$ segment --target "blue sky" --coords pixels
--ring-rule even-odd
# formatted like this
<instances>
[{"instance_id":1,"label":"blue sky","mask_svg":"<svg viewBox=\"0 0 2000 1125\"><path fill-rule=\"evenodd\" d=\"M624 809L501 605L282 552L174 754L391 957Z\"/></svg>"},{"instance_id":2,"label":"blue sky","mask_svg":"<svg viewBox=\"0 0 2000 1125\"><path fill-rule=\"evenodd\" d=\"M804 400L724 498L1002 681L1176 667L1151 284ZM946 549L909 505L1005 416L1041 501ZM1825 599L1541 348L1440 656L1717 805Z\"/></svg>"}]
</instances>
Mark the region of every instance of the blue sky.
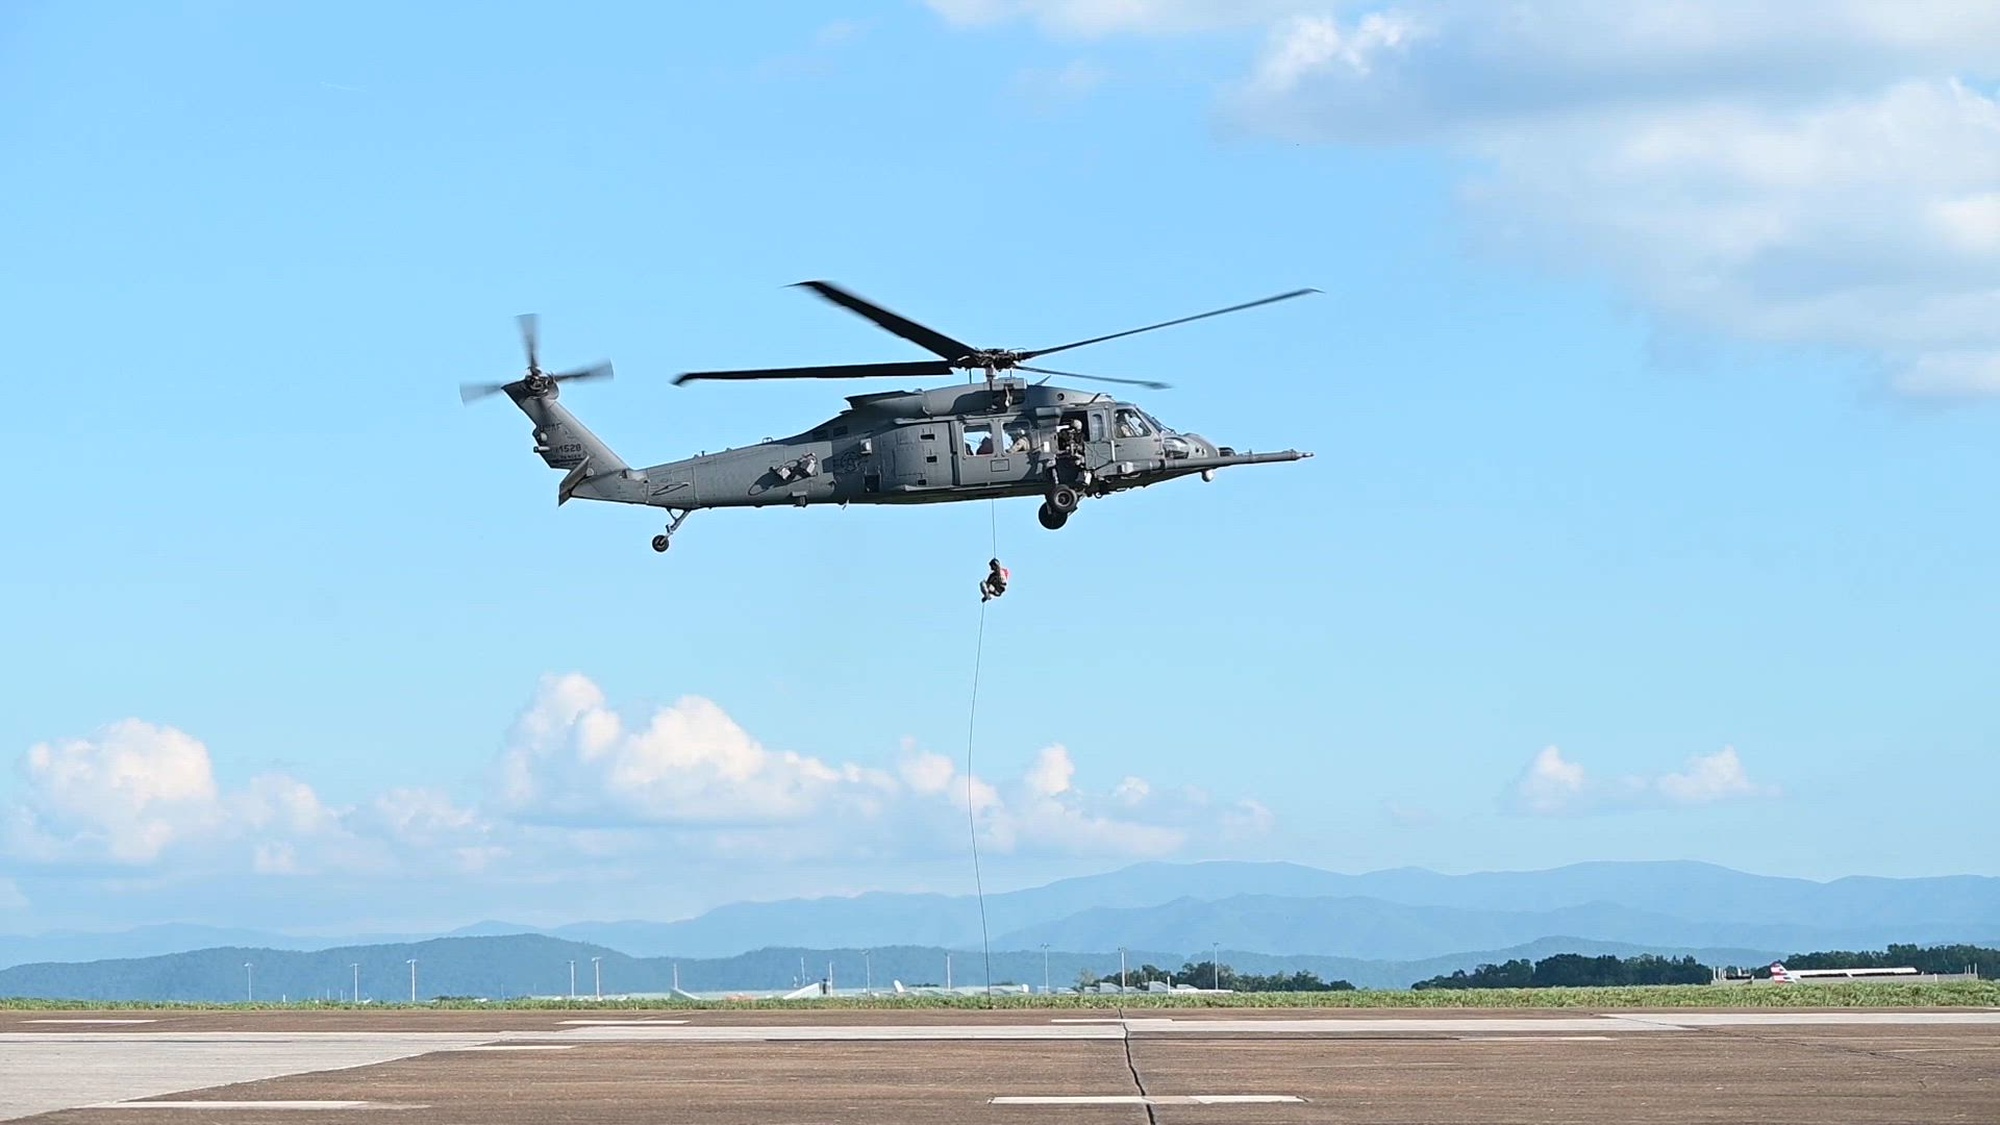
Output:
<instances>
[{"instance_id":1,"label":"blue sky","mask_svg":"<svg viewBox=\"0 0 2000 1125\"><path fill-rule=\"evenodd\" d=\"M0 19L0 135L16 485L0 567L9 704L0 710L0 929L188 919L313 927L680 915L738 897L970 885L962 774L980 571L995 527L1016 586L990 610L975 751L989 885L1010 886L1152 858L1282 858L1348 871L1411 864L1456 871L1626 858L1697 858L1779 875L1999 873L2000 833L1967 796L2000 785L1992 691L2000 384L2000 18L1969 9L1855 3L1799 32L1803 3L1686 5L1677 23L1548 0L1535 23L1476 5L939 0L936 4L273 6L12 4ZM1058 534L1036 525L1033 504L696 514L664 558L646 510L554 501L555 480L503 399L462 407L455 384L518 374L517 312L541 313L545 363L616 362L616 381L573 388L564 401L630 462L649 463L805 428L872 384L669 385L685 369L922 358L908 345L785 284L828 277L949 334L1000 347L1048 345L1309 285L1322 295L1088 349L1071 366L1174 383L1140 400L1163 421L1228 444L1317 455L1090 503Z\"/></svg>"}]
</instances>

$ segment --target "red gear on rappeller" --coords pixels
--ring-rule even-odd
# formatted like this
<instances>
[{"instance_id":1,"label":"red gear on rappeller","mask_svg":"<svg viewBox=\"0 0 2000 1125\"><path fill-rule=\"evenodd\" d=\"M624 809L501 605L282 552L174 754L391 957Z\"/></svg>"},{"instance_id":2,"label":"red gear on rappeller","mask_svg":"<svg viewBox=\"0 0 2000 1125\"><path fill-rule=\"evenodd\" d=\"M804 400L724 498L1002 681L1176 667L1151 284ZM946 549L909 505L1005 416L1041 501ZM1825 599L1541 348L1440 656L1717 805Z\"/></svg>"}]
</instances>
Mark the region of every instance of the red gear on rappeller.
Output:
<instances>
[{"instance_id":1,"label":"red gear on rappeller","mask_svg":"<svg viewBox=\"0 0 2000 1125\"><path fill-rule=\"evenodd\" d=\"M998 558L989 561L989 572L980 582L981 599L982 603L1004 594L1011 573L1002 566Z\"/></svg>"}]
</instances>

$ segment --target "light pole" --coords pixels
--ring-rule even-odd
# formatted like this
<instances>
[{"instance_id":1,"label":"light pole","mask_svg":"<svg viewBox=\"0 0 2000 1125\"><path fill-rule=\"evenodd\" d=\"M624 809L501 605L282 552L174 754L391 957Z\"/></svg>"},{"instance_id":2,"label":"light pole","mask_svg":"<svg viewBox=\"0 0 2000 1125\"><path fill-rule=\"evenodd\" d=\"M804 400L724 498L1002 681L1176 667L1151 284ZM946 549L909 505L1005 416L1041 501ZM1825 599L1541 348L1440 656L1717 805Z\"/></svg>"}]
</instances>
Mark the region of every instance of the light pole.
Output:
<instances>
[{"instance_id":1,"label":"light pole","mask_svg":"<svg viewBox=\"0 0 2000 1125\"><path fill-rule=\"evenodd\" d=\"M1120 954L1120 986L1121 992L1127 987L1126 948L1121 946L1119 950Z\"/></svg>"},{"instance_id":2,"label":"light pole","mask_svg":"<svg viewBox=\"0 0 2000 1125\"><path fill-rule=\"evenodd\" d=\"M417 960L413 958L408 960L411 976L411 990L410 994L412 1003L417 1002Z\"/></svg>"},{"instance_id":3,"label":"light pole","mask_svg":"<svg viewBox=\"0 0 2000 1125\"><path fill-rule=\"evenodd\" d=\"M353 986L354 988L353 999L358 1006L359 1000L358 969L358 963L351 963L351 968L353 971Z\"/></svg>"},{"instance_id":4,"label":"light pole","mask_svg":"<svg viewBox=\"0 0 2000 1125\"><path fill-rule=\"evenodd\" d=\"M1050 947L1048 943L1042 943L1041 948L1044 954L1044 994L1048 994L1051 992L1049 970L1049 951Z\"/></svg>"},{"instance_id":5,"label":"light pole","mask_svg":"<svg viewBox=\"0 0 2000 1125\"><path fill-rule=\"evenodd\" d=\"M593 964L595 993L596 999L602 999L601 979L601 956L593 956L591 960Z\"/></svg>"},{"instance_id":6,"label":"light pole","mask_svg":"<svg viewBox=\"0 0 2000 1125\"><path fill-rule=\"evenodd\" d=\"M254 989L252 981L252 963L246 961L243 966L246 970L246 1002L254 1002Z\"/></svg>"},{"instance_id":7,"label":"light pole","mask_svg":"<svg viewBox=\"0 0 2000 1125\"><path fill-rule=\"evenodd\" d=\"M570 979L569 990L569 999L575 999L575 960L571 958L568 962Z\"/></svg>"},{"instance_id":8,"label":"light pole","mask_svg":"<svg viewBox=\"0 0 2000 1125\"><path fill-rule=\"evenodd\" d=\"M1212 956L1211 960L1212 968L1213 988L1219 991L1219 943L1212 941Z\"/></svg>"},{"instance_id":9,"label":"light pole","mask_svg":"<svg viewBox=\"0 0 2000 1125\"><path fill-rule=\"evenodd\" d=\"M863 950L864 962L864 994L872 995L872 963L870 950Z\"/></svg>"}]
</instances>

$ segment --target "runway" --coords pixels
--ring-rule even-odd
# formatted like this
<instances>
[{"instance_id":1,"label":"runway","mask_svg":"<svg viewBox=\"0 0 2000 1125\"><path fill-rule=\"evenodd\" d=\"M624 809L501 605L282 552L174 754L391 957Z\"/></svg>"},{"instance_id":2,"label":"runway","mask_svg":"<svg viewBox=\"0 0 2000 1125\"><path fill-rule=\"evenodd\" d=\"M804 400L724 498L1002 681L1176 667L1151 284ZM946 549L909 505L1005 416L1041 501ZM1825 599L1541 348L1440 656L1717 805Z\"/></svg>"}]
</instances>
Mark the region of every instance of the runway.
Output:
<instances>
[{"instance_id":1,"label":"runway","mask_svg":"<svg viewBox=\"0 0 2000 1125\"><path fill-rule=\"evenodd\" d=\"M1236 1009L1140 1015L1069 1011L357 1011L0 1013L0 1120L74 1123L395 1121L399 1125L573 1121L597 1125L683 1120L739 1125L768 1122L1122 1122L1626 1122L1891 1123L2000 1121L2000 1010L1586 1011L1297 1011Z\"/></svg>"}]
</instances>

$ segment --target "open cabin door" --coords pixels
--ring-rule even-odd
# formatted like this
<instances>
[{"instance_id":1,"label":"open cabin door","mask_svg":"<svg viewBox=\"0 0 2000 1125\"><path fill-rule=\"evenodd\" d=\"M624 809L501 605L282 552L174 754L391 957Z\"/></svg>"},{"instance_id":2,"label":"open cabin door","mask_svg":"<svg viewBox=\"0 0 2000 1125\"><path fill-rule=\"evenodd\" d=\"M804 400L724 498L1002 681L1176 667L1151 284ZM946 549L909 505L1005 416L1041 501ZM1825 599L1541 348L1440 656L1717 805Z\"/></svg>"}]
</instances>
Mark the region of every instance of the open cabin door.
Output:
<instances>
[{"instance_id":1,"label":"open cabin door","mask_svg":"<svg viewBox=\"0 0 2000 1125\"><path fill-rule=\"evenodd\" d=\"M957 465L956 483L962 487L983 487L1015 484L1025 479L1032 468L1033 458L1030 428L1026 420L1004 416L963 420L957 424L958 436L953 446Z\"/></svg>"}]
</instances>

